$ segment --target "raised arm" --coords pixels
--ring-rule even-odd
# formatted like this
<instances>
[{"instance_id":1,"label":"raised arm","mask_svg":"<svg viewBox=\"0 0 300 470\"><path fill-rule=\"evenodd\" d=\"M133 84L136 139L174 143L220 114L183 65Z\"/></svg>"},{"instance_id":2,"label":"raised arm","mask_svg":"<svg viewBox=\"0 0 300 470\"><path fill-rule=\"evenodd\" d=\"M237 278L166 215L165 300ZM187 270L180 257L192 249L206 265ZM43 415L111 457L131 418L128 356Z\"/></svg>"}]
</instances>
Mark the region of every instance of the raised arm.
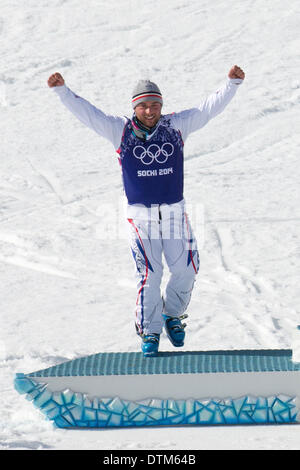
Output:
<instances>
[{"instance_id":1,"label":"raised arm","mask_svg":"<svg viewBox=\"0 0 300 470\"><path fill-rule=\"evenodd\" d=\"M60 73L54 73L49 78L47 83L49 87L54 89L54 90L59 96L63 104L85 125L96 132L103 137L107 139L114 145L115 149L119 148L126 119L125 117L107 115L86 100L77 95L65 85L65 81Z\"/></svg>"},{"instance_id":2,"label":"raised arm","mask_svg":"<svg viewBox=\"0 0 300 470\"><path fill-rule=\"evenodd\" d=\"M208 98L203 101L199 107L188 109L178 113L174 113L171 117L174 124L181 132L184 141L190 133L194 132L206 125L210 120L222 112L234 96L238 87L243 81L245 77L245 74L241 68L236 65L230 69L226 83L215 92L208 96Z\"/></svg>"}]
</instances>

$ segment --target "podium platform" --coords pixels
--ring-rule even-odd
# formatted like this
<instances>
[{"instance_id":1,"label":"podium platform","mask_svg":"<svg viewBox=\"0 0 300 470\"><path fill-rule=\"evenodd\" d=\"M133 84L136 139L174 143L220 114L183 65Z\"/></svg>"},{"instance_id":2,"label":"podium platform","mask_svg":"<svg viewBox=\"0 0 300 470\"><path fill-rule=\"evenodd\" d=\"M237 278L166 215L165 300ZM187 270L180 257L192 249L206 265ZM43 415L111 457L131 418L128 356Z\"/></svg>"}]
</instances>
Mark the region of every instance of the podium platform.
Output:
<instances>
[{"instance_id":1,"label":"podium platform","mask_svg":"<svg viewBox=\"0 0 300 470\"><path fill-rule=\"evenodd\" d=\"M157 357L145 358L138 352L100 353L78 358L38 371L26 374L17 373L14 381L15 389L29 400L49 419L59 428L91 427L95 428L141 426L264 424L296 423L300 421L300 362L293 362L291 349L280 350L230 350L175 352L160 352Z\"/></svg>"}]
</instances>

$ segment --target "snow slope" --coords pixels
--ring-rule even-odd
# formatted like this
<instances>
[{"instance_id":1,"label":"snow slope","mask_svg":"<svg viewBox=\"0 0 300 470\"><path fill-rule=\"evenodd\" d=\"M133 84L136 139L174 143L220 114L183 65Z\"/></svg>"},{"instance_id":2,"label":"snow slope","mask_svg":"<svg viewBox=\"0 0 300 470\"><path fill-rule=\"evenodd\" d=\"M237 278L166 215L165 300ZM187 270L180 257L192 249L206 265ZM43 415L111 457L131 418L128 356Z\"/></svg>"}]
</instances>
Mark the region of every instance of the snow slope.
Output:
<instances>
[{"instance_id":1,"label":"snow slope","mask_svg":"<svg viewBox=\"0 0 300 470\"><path fill-rule=\"evenodd\" d=\"M185 146L185 194L199 242L201 267L190 306L185 350L249 348L290 348L293 328L299 323L300 238L299 155L300 145L299 2L272 0L181 0L144 2L140 0L90 0L84 4L78 0L27 0L2 0L0 16L1 55L0 60L0 113L1 117L0 164L0 255L1 311L0 356L1 377L0 440L3 449L300 449L299 426L195 428L191 427L84 431L55 430L33 407L13 390L13 379L16 372L30 372L76 357L102 351L138 351L140 347L134 328L135 283L122 209L122 189L120 169L112 145L86 128L69 113L46 83L50 73L61 72L70 88L108 113L131 115L130 92L138 78L149 78L158 83L164 96L164 112L179 111L197 104L224 81L231 66L236 63L246 71L246 79L230 106L202 130L190 136ZM173 349L166 338L162 337L161 350Z\"/></svg>"}]
</instances>

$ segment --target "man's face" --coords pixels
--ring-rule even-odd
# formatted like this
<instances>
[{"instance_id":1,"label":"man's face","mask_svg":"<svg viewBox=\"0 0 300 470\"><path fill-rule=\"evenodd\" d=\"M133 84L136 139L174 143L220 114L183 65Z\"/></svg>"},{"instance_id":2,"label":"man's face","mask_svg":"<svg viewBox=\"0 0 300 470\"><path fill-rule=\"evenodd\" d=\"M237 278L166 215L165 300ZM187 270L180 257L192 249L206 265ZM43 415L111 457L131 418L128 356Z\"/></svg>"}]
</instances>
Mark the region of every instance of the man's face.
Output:
<instances>
[{"instance_id":1,"label":"man's face","mask_svg":"<svg viewBox=\"0 0 300 470\"><path fill-rule=\"evenodd\" d=\"M141 123L148 127L154 127L160 118L161 114L162 104L156 101L147 101L139 104L135 107L135 113L137 117Z\"/></svg>"}]
</instances>

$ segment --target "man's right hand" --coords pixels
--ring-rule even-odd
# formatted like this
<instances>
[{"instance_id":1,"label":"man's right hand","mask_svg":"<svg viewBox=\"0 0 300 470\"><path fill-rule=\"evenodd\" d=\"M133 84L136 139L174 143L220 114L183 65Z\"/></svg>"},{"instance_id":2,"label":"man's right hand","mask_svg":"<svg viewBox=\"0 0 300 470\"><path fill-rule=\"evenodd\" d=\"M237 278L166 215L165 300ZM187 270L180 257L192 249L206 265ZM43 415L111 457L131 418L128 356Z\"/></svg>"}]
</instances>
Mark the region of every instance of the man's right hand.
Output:
<instances>
[{"instance_id":1,"label":"man's right hand","mask_svg":"<svg viewBox=\"0 0 300 470\"><path fill-rule=\"evenodd\" d=\"M61 74L59 73L55 73L51 75L48 80L48 86L50 87L63 86L65 82Z\"/></svg>"}]
</instances>

